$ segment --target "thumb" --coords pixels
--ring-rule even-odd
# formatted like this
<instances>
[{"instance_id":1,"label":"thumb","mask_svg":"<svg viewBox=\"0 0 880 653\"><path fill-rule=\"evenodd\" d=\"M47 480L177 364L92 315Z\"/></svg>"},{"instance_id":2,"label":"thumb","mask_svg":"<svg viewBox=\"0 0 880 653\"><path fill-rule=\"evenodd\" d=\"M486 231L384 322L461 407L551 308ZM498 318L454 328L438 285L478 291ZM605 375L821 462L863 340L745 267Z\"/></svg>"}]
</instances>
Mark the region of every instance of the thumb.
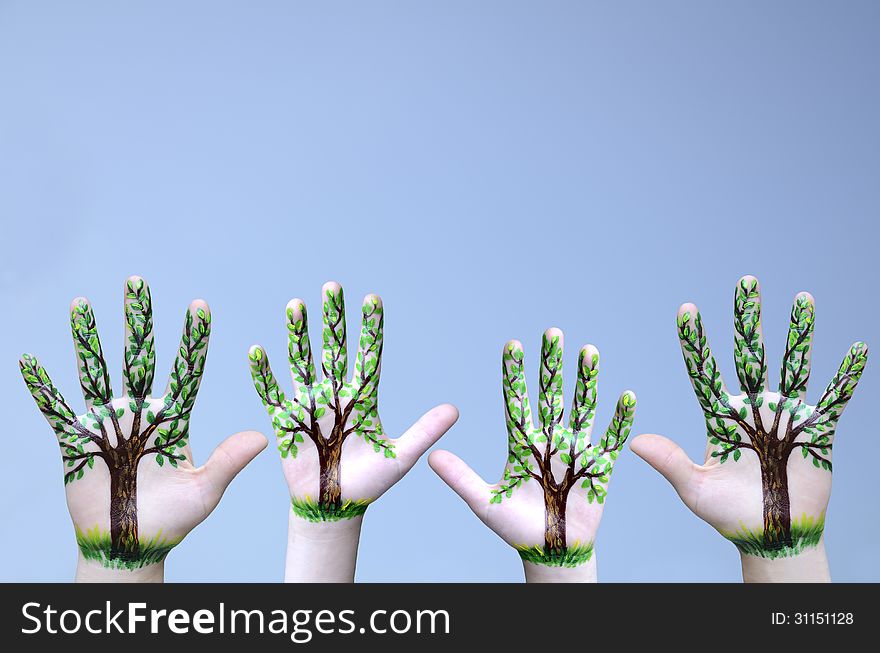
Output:
<instances>
[{"instance_id":1,"label":"thumb","mask_svg":"<svg viewBox=\"0 0 880 653\"><path fill-rule=\"evenodd\" d=\"M693 479L698 467L676 443L662 436L654 434L643 434L634 439L631 444L631 448L634 453L644 460L667 479L688 507L692 508L693 488Z\"/></svg>"},{"instance_id":2,"label":"thumb","mask_svg":"<svg viewBox=\"0 0 880 653\"><path fill-rule=\"evenodd\" d=\"M219 502L220 498L234 477L259 453L266 448L268 442L264 434L254 431L243 431L230 436L215 449L207 461L199 470L203 476L214 497L214 503Z\"/></svg>"},{"instance_id":3,"label":"thumb","mask_svg":"<svg viewBox=\"0 0 880 653\"><path fill-rule=\"evenodd\" d=\"M396 448L401 467L402 474L406 473L424 453L427 449L434 445L458 420L459 412L457 408L450 404L443 404L435 407L426 413L401 436L395 442Z\"/></svg>"},{"instance_id":4,"label":"thumb","mask_svg":"<svg viewBox=\"0 0 880 653\"><path fill-rule=\"evenodd\" d=\"M462 498L475 513L483 519L490 497L488 484L462 460L450 452L443 450L435 450L430 455L428 461L430 466L446 484Z\"/></svg>"}]
</instances>

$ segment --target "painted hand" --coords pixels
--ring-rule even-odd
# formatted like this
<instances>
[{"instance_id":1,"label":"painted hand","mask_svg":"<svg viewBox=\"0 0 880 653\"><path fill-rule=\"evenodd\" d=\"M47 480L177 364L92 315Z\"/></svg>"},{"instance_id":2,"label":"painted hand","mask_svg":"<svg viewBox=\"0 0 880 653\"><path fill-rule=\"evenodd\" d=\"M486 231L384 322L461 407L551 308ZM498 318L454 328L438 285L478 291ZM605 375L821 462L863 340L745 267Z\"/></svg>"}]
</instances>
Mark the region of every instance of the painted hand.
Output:
<instances>
[{"instance_id":1,"label":"painted hand","mask_svg":"<svg viewBox=\"0 0 880 653\"><path fill-rule=\"evenodd\" d=\"M534 427L526 387L522 345L517 341L508 342L503 349L502 377L508 438L508 456L502 479L494 485L488 485L460 459L447 451L435 451L430 458L430 465L446 483L463 498L482 521L517 550L525 561L552 566L574 567L590 560L605 501L609 479L615 461L629 433L635 413L636 396L629 390L621 395L611 424L596 445L590 442L597 399L598 351L591 344L582 348L579 356L577 385L568 427L563 425L563 333L553 327L545 332L542 341L538 412L540 427Z\"/></svg>"},{"instance_id":2,"label":"painted hand","mask_svg":"<svg viewBox=\"0 0 880 653\"><path fill-rule=\"evenodd\" d=\"M362 515L370 504L403 477L425 451L439 439L457 419L457 410L449 405L439 406L428 412L399 439L390 439L383 429L378 413L378 388L383 341L384 309L378 295L366 295L362 308L363 321L352 379L348 380L347 343L343 292L338 283L330 282L323 286L322 380L318 380L309 342L306 308L302 300L293 298L287 305L288 358L293 379L293 392L288 399L279 386L270 368L265 350L256 344L249 350L250 367L256 389L271 417L282 459L282 466L289 487L293 513L312 522L336 521Z\"/></svg>"},{"instance_id":3,"label":"painted hand","mask_svg":"<svg viewBox=\"0 0 880 653\"><path fill-rule=\"evenodd\" d=\"M777 391L769 391L761 322L761 302L758 281L747 275L738 282L734 298L735 361L741 392L732 396L725 386L707 342L699 312L694 304L685 304L679 309L677 325L686 367L707 423L708 442L704 465L696 465L672 442L658 435L641 435L633 441L632 449L668 479L689 508L733 542L744 554L769 558L793 556L820 543L831 489L831 452L837 421L858 384L867 359L867 347L862 343L854 343L815 407L806 403L814 318L814 298L804 291L795 297Z\"/></svg>"},{"instance_id":4,"label":"painted hand","mask_svg":"<svg viewBox=\"0 0 880 653\"><path fill-rule=\"evenodd\" d=\"M151 292L143 279L133 276L125 282L125 342L122 397L114 396L92 309L86 298L76 298L71 305L71 323L81 387L86 401L86 414L76 415L37 360L27 353L19 360L25 383L58 437L63 461L67 500L83 559L111 568L131 570L157 563L214 509L231 480L267 443L260 433L246 432L234 435L220 445L204 466L195 469L188 441L190 417L204 369L211 319L207 303L196 299L186 313L184 333L165 394L151 396L155 367Z\"/></svg>"}]
</instances>

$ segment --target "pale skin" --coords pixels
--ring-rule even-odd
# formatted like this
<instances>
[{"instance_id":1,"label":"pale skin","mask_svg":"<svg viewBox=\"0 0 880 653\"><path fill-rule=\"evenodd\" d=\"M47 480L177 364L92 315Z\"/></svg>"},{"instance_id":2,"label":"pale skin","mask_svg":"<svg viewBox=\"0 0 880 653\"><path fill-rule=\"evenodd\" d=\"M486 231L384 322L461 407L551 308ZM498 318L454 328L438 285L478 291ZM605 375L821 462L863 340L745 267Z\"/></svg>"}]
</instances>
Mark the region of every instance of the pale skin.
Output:
<instances>
[{"instance_id":1,"label":"pale skin","mask_svg":"<svg viewBox=\"0 0 880 653\"><path fill-rule=\"evenodd\" d=\"M735 297L736 364L741 388L732 394L718 375L714 384L703 384L706 368L712 377L717 367L706 342L696 305L684 304L678 312L679 333L692 382L707 413L710 432L703 464L694 463L677 444L658 434L639 435L630 447L671 483L683 501L694 513L726 536L748 529L757 535L757 554L740 550L745 582L830 582L830 573L820 526L815 541L798 543L797 523L805 518L821 524L831 493L831 454L837 422L859 379L867 357L867 347L862 343L854 343L839 370L814 406L805 402L809 373L815 299L807 292L796 295L778 388L769 389L760 322L760 288L753 276L740 279ZM786 483L776 482L782 469ZM694 356L694 344L705 353ZM783 523L790 518L793 528ZM720 424L714 415L722 415ZM775 473L767 472L775 464Z\"/></svg>"},{"instance_id":2,"label":"pale skin","mask_svg":"<svg viewBox=\"0 0 880 653\"><path fill-rule=\"evenodd\" d=\"M86 401L86 412L76 416L34 357L26 355L21 358L22 373L39 406L59 436L65 473L67 503L73 524L81 534L93 529L109 534L114 527L111 523L111 470L115 469L118 480L122 453L130 451L137 486L127 506L137 514L130 522L136 529L143 551L145 541L156 538L173 546L212 512L232 479L268 444L264 435L252 431L240 432L223 441L202 466L195 466L188 440L191 407L200 382L210 330L210 311L204 300L196 300L188 307L187 328L181 347L186 351L188 342L198 343L198 350L193 346L196 374L180 352L174 368L181 371L160 393L151 392L155 360L152 342L152 316L148 286L139 276L126 280L126 339L137 338L138 345L126 349L122 393L114 397L89 302L80 296L70 304L80 380ZM164 559L131 569L112 565L119 559L110 556L110 565L86 558L80 550L75 577L77 582L162 582L164 578ZM185 387L185 399L175 388ZM168 429L175 414L174 431Z\"/></svg>"},{"instance_id":3,"label":"pale skin","mask_svg":"<svg viewBox=\"0 0 880 653\"><path fill-rule=\"evenodd\" d=\"M285 582L353 582L360 530L366 507L399 481L425 452L457 421L459 411L448 403L431 409L400 437L390 439L380 424L377 396L384 336L383 331L384 308L378 295L366 295L362 304L362 323L356 357L349 367L343 293L339 283L329 282L322 287L322 330L320 360L313 359L305 301L293 298L287 305L288 359L293 385L292 392L283 390L270 369L267 353L257 344L249 350L250 369L258 392L273 421L283 469L291 497Z\"/></svg>"},{"instance_id":4,"label":"pale skin","mask_svg":"<svg viewBox=\"0 0 880 653\"><path fill-rule=\"evenodd\" d=\"M594 346L588 345L580 350L577 386L568 421L563 419L563 395L561 364L564 337L560 329L550 328L543 336L538 401L529 402L524 376L522 346L519 341L509 341L503 349L502 373L509 441L508 459L502 479L494 484L485 483L465 462L449 451L437 450L429 456L429 465L468 505L483 522L506 542L519 550L530 549L522 556L526 582L596 582L596 555L592 549L601 519L611 469L630 429L636 397L630 390L621 395L614 420L603 436L593 439L599 354ZM566 497L559 510L547 507L546 488L551 486ZM567 565L548 564L546 555L561 557L580 551L588 551ZM564 528L558 526L557 513L563 520Z\"/></svg>"}]
</instances>

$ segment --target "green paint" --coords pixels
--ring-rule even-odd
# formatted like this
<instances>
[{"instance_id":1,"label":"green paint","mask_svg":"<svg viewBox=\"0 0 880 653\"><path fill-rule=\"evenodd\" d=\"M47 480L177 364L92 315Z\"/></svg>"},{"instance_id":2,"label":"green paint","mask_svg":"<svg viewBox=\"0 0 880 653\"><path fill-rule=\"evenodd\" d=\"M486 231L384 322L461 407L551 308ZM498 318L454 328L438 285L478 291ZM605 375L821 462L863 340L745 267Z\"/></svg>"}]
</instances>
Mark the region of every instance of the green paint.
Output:
<instances>
[{"instance_id":1,"label":"green paint","mask_svg":"<svg viewBox=\"0 0 880 653\"><path fill-rule=\"evenodd\" d=\"M742 549L755 555L761 555L756 544L759 535L763 554L782 555L780 551L798 551L818 543L824 521L815 517L806 528L802 520L797 527L791 522L788 480L789 457L796 451L818 468L831 472L832 438L842 411L852 396L867 361L867 346L859 341L852 346L816 406L807 405L805 399L810 370L810 355L814 325L814 306L808 294L798 294L792 307L778 393L767 390L767 369L761 324L761 301L758 281L752 277L743 277L738 284L734 297L735 364L741 389L738 395L731 395L724 385L715 359L710 350L699 313L684 312L678 317L677 326L685 362L696 396L705 416L712 457L722 464L737 463L746 452L757 457L761 470L763 505L763 523L761 529L746 529L730 537Z\"/></svg>"},{"instance_id":2,"label":"green paint","mask_svg":"<svg viewBox=\"0 0 880 653\"><path fill-rule=\"evenodd\" d=\"M731 533L722 532L722 535L735 544L740 551L746 554L769 559L795 556L808 548L815 547L821 540L825 524L824 513L817 518L811 517L805 514L791 522L791 544L778 544L768 547L764 542L764 534L762 529L750 529L741 523L738 531Z\"/></svg>"},{"instance_id":3,"label":"green paint","mask_svg":"<svg viewBox=\"0 0 880 653\"><path fill-rule=\"evenodd\" d=\"M110 521L109 546L105 557L92 552L85 557L96 560L140 560L144 542L138 534L137 501L137 468L145 457L159 466L177 467L185 458L190 416L203 374L211 323L210 313L202 308L186 312L184 329L165 395L151 397L155 368L151 295L146 281L132 276L125 285L125 343L123 373L124 396L115 399L92 308L84 298L75 300L71 309L70 323L77 357L80 384L88 411L77 416L34 356L26 354L20 360L21 374L37 405L57 435L65 467L64 482L70 484L80 480L101 462L109 472ZM157 539L146 539L154 550Z\"/></svg>"},{"instance_id":4,"label":"green paint","mask_svg":"<svg viewBox=\"0 0 880 653\"><path fill-rule=\"evenodd\" d=\"M79 367L81 388L88 408L95 405L104 406L112 400L112 391L109 376L98 336L95 317L91 307L86 300L80 299L75 301L71 311L70 321Z\"/></svg>"},{"instance_id":5,"label":"green paint","mask_svg":"<svg viewBox=\"0 0 880 653\"><path fill-rule=\"evenodd\" d=\"M288 359L294 384L294 393L288 398L280 388L270 368L265 351L256 345L249 353L251 374L257 391L271 418L278 442L278 449L283 459L296 459L303 446L313 446L317 450L319 483L317 503L306 497L293 497L293 509L296 514L314 521L328 521L354 517L363 513L373 498L366 497L343 501L341 478L344 444L351 437L359 438L371 446L376 455L395 459L394 442L386 436L379 419L377 398L383 340L384 311L380 299L374 295L368 296L362 306L362 327L358 342L359 347L351 380L346 379L348 370L344 296L341 288L330 283L324 290L321 366L323 381L317 379L309 338L307 312L304 303L295 300L287 307Z\"/></svg>"},{"instance_id":6,"label":"green paint","mask_svg":"<svg viewBox=\"0 0 880 653\"><path fill-rule=\"evenodd\" d=\"M561 567L576 567L589 561L592 557L594 549L592 542L585 544L576 542L562 551L546 551L542 546L531 546L515 545L514 547L524 561L548 566Z\"/></svg>"},{"instance_id":7,"label":"green paint","mask_svg":"<svg viewBox=\"0 0 880 653\"><path fill-rule=\"evenodd\" d=\"M372 500L346 500L339 506L323 506L307 495L303 499L291 498L291 505L293 512L298 516L311 522L334 521L356 517L364 514Z\"/></svg>"},{"instance_id":8,"label":"green paint","mask_svg":"<svg viewBox=\"0 0 880 653\"><path fill-rule=\"evenodd\" d=\"M173 547L180 543L181 539L173 540L162 538L161 531L152 538L139 540L138 547L133 551L121 556L115 554L111 534L100 530L98 526L84 532L76 528L76 540L84 559L101 563L105 568L130 570L139 569L152 564L162 562Z\"/></svg>"},{"instance_id":9,"label":"green paint","mask_svg":"<svg viewBox=\"0 0 880 653\"><path fill-rule=\"evenodd\" d=\"M576 391L568 425L563 425L563 350L561 336L548 331L542 339L538 410L539 427L532 425L532 410L527 393L522 350L517 342L508 343L503 350L502 372L508 439L508 461L501 483L491 492L490 505L512 498L517 489L532 481L542 486L544 498L544 541L541 556L534 555L532 547L517 547L520 552L527 551L530 561L549 565L574 564L588 560L580 546L575 553L569 553L566 529L566 511L571 491L583 493L589 503L604 504L613 466L629 434L634 417L636 401L634 393L626 392L621 396L612 422L596 446L589 442L597 400L598 353L586 348L582 350L579 359Z\"/></svg>"}]
</instances>

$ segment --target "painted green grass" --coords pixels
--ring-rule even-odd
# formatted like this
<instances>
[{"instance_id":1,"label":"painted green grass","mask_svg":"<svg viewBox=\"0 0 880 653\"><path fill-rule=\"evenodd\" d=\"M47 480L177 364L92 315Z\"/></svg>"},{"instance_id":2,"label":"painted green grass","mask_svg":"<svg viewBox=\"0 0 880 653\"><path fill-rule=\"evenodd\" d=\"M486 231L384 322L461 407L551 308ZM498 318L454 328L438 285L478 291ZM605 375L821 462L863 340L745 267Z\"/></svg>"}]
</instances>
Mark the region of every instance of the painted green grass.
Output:
<instances>
[{"instance_id":1,"label":"painted green grass","mask_svg":"<svg viewBox=\"0 0 880 653\"><path fill-rule=\"evenodd\" d=\"M372 499L347 500L338 507L326 506L312 500L307 494L304 499L291 498L291 504L294 514L311 522L330 521L336 521L344 519L350 519L364 514Z\"/></svg>"},{"instance_id":2,"label":"painted green grass","mask_svg":"<svg viewBox=\"0 0 880 653\"><path fill-rule=\"evenodd\" d=\"M729 540L735 544L740 551L746 554L764 558L772 559L795 556L806 549L817 546L822 536L824 528L824 513L817 518L803 514L800 519L793 520L791 526L792 546L766 547L763 541L763 529L750 529L742 524L736 533L721 533Z\"/></svg>"},{"instance_id":3,"label":"painted green grass","mask_svg":"<svg viewBox=\"0 0 880 653\"><path fill-rule=\"evenodd\" d=\"M111 557L111 537L109 532L102 532L97 526L83 533L80 529L76 527L76 540L84 558L88 560L98 562L106 568L132 570L161 562L180 540L169 540L161 537L161 531L151 539L139 539L139 551L134 556L125 558Z\"/></svg>"},{"instance_id":4,"label":"painted green grass","mask_svg":"<svg viewBox=\"0 0 880 653\"><path fill-rule=\"evenodd\" d=\"M591 559L593 552L593 543L582 544L578 541L571 546L567 547L563 553L552 552L548 553L540 546L531 546L513 545L523 560L533 563L557 567L575 567L587 562Z\"/></svg>"}]
</instances>

